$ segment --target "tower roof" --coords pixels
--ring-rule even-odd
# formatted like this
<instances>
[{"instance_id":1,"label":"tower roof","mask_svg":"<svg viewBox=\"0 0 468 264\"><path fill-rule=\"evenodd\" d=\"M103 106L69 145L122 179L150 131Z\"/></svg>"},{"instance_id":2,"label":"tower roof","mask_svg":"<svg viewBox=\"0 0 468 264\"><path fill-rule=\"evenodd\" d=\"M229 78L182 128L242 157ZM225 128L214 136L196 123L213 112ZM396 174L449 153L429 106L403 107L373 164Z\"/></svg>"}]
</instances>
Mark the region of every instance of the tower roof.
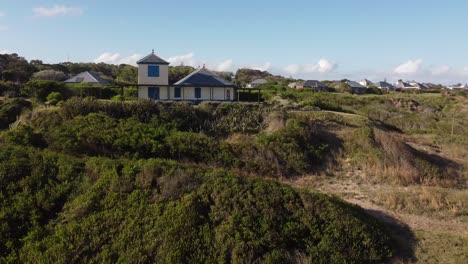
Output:
<instances>
[{"instance_id":1,"label":"tower roof","mask_svg":"<svg viewBox=\"0 0 468 264\"><path fill-rule=\"evenodd\" d=\"M170 63L166 61L158 56L154 54L154 50L153 49L152 53L146 56L138 61L137 60L137 64L163 64L167 65Z\"/></svg>"}]
</instances>

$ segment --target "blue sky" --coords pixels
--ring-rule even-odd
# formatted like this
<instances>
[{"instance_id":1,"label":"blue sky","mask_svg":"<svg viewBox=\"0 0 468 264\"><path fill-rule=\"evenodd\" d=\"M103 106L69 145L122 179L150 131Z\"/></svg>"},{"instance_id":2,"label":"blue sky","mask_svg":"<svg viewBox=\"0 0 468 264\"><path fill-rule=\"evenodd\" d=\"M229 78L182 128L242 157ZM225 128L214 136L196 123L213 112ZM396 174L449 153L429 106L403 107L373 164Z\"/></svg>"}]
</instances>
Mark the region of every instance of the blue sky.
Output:
<instances>
[{"instance_id":1,"label":"blue sky","mask_svg":"<svg viewBox=\"0 0 468 264\"><path fill-rule=\"evenodd\" d=\"M395 0L387 1L374 0L280 1L216 1L212 0L184 1L121 1L85 0L81 1L17 0L0 0L0 52L15 52L29 59L41 59L46 62L78 61L82 62L133 63L140 57L149 53L154 48L157 54L177 65L182 63L194 66L205 64L214 69L235 71L239 67L256 68L287 76L321 79L346 78L356 79L368 78L375 81L385 78L390 80L403 79L447 83L468 82L468 0L424 1Z\"/></svg>"}]
</instances>

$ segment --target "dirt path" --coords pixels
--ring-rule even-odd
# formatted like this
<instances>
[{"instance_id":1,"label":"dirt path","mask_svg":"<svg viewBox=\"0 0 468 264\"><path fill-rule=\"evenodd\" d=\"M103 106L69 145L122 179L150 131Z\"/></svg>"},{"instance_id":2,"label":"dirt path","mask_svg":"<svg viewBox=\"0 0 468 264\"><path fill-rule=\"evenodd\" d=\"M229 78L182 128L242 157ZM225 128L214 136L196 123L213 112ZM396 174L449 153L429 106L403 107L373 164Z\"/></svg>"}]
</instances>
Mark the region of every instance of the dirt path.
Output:
<instances>
[{"instance_id":1,"label":"dirt path","mask_svg":"<svg viewBox=\"0 0 468 264\"><path fill-rule=\"evenodd\" d=\"M375 193L387 191L412 192L414 187L403 187L370 183L355 177L350 178L342 177L338 178L332 177L317 176L316 175L303 177L293 180L287 180L282 182L297 188L311 190L337 196L345 200L350 203L360 206L370 214L388 224L393 233L392 235L399 245L399 256L390 262L399 263L468 263L468 222L467 217L453 217L449 215L445 217L431 216L404 212L399 210L391 210L377 203L379 197L375 197Z\"/></svg>"},{"instance_id":2,"label":"dirt path","mask_svg":"<svg viewBox=\"0 0 468 264\"><path fill-rule=\"evenodd\" d=\"M462 235L468 237L468 223L461 218L450 218L440 219L436 217L406 213L404 212L391 210L379 205L374 202L375 198L370 190L386 189L387 191L392 188L407 189L409 187L401 188L389 185L375 185L364 182L356 182L356 180L331 178L315 176L308 176L290 181L283 182L298 188L304 188L317 191L328 194L335 195L345 200L350 203L358 205L367 210L373 215L386 222L403 223L407 225L412 229L417 230L421 230L433 232L441 232L456 235Z\"/></svg>"}]
</instances>

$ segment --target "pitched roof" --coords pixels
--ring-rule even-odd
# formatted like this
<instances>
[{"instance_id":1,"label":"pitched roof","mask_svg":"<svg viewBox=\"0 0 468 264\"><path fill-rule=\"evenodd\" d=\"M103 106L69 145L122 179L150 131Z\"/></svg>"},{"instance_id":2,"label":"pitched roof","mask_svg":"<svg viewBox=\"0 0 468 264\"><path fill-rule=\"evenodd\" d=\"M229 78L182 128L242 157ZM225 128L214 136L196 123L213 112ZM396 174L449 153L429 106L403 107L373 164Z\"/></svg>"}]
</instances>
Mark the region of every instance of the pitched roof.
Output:
<instances>
[{"instance_id":1,"label":"pitched roof","mask_svg":"<svg viewBox=\"0 0 468 264\"><path fill-rule=\"evenodd\" d=\"M210 71L204 67L203 67L196 70L182 79L175 83L175 85L186 86L209 86L216 87L235 86L227 80Z\"/></svg>"},{"instance_id":2,"label":"pitched roof","mask_svg":"<svg viewBox=\"0 0 468 264\"><path fill-rule=\"evenodd\" d=\"M164 64L168 65L170 63L166 61L158 56L154 54L154 50L152 53L143 58L138 61L137 60L137 64L152 64L150 63L159 64Z\"/></svg>"},{"instance_id":3,"label":"pitched roof","mask_svg":"<svg viewBox=\"0 0 468 264\"><path fill-rule=\"evenodd\" d=\"M354 81L349 81L349 80L345 82L351 87L354 88L364 88L366 87Z\"/></svg>"},{"instance_id":4,"label":"pitched roof","mask_svg":"<svg viewBox=\"0 0 468 264\"><path fill-rule=\"evenodd\" d=\"M327 85L317 80L308 80L304 82L303 86L306 87L328 87Z\"/></svg>"},{"instance_id":5,"label":"pitched roof","mask_svg":"<svg viewBox=\"0 0 468 264\"><path fill-rule=\"evenodd\" d=\"M398 81L396 85L397 88L419 88L419 86L415 86L410 83L402 81Z\"/></svg>"},{"instance_id":6,"label":"pitched roof","mask_svg":"<svg viewBox=\"0 0 468 264\"><path fill-rule=\"evenodd\" d=\"M394 87L393 85L385 81L383 81L379 82L373 83L374 86L381 88L390 88Z\"/></svg>"},{"instance_id":7,"label":"pitched roof","mask_svg":"<svg viewBox=\"0 0 468 264\"><path fill-rule=\"evenodd\" d=\"M96 74L88 71L85 71L64 81L64 83L85 83L98 84L105 85L110 84L110 82L102 78Z\"/></svg>"},{"instance_id":8,"label":"pitched roof","mask_svg":"<svg viewBox=\"0 0 468 264\"><path fill-rule=\"evenodd\" d=\"M257 79L253 81L252 80L251 84L263 84L267 83L267 80L263 79Z\"/></svg>"}]
</instances>

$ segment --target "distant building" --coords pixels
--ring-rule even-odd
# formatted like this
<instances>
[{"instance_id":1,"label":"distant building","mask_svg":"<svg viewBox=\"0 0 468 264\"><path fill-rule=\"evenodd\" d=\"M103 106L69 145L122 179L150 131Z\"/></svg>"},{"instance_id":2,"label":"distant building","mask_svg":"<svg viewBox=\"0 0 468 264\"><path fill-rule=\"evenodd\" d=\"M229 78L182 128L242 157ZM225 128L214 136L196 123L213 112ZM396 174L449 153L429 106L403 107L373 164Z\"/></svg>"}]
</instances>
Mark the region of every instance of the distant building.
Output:
<instances>
[{"instance_id":1,"label":"distant building","mask_svg":"<svg viewBox=\"0 0 468 264\"><path fill-rule=\"evenodd\" d=\"M263 79L257 79L247 85L247 88L254 88L259 85L261 85L267 83L267 80Z\"/></svg>"},{"instance_id":2,"label":"distant building","mask_svg":"<svg viewBox=\"0 0 468 264\"><path fill-rule=\"evenodd\" d=\"M452 90L468 90L468 84L455 84L457 85L448 86L447 88L451 89Z\"/></svg>"},{"instance_id":3,"label":"distant building","mask_svg":"<svg viewBox=\"0 0 468 264\"><path fill-rule=\"evenodd\" d=\"M168 72L169 63L156 55L152 53L138 61L138 97L143 99L158 100L191 101L195 102L208 101L235 101L235 88L234 84L203 67L199 68L173 85L169 85Z\"/></svg>"},{"instance_id":4,"label":"distant building","mask_svg":"<svg viewBox=\"0 0 468 264\"><path fill-rule=\"evenodd\" d=\"M373 83L373 87L374 86L382 90L389 91L393 91L395 90L395 86L385 81L381 81L379 82Z\"/></svg>"},{"instance_id":5,"label":"distant building","mask_svg":"<svg viewBox=\"0 0 468 264\"><path fill-rule=\"evenodd\" d=\"M88 71L85 71L64 81L64 83L73 84L81 83L85 83L101 85L108 85L111 83L110 82L102 78L96 74Z\"/></svg>"},{"instance_id":6,"label":"distant building","mask_svg":"<svg viewBox=\"0 0 468 264\"><path fill-rule=\"evenodd\" d=\"M362 80L358 83L361 85L368 88L374 84L370 81L366 79L363 80Z\"/></svg>"},{"instance_id":7,"label":"distant building","mask_svg":"<svg viewBox=\"0 0 468 264\"><path fill-rule=\"evenodd\" d=\"M399 80L395 85L396 89L421 89L421 86L417 83L413 82L413 84L409 82L405 82L401 80Z\"/></svg>"},{"instance_id":8,"label":"distant building","mask_svg":"<svg viewBox=\"0 0 468 264\"><path fill-rule=\"evenodd\" d=\"M295 88L297 83L298 82L293 82L287 85L289 86L287 87L291 88Z\"/></svg>"},{"instance_id":9,"label":"distant building","mask_svg":"<svg viewBox=\"0 0 468 264\"><path fill-rule=\"evenodd\" d=\"M367 89L368 88L364 86L357 82L348 80L346 82L351 88L354 94L365 94Z\"/></svg>"},{"instance_id":10,"label":"distant building","mask_svg":"<svg viewBox=\"0 0 468 264\"><path fill-rule=\"evenodd\" d=\"M329 91L329 87L324 83L321 82L317 80L307 80L305 81L297 82L295 86L295 88L300 89L307 88L311 88L319 92L327 92Z\"/></svg>"}]
</instances>

